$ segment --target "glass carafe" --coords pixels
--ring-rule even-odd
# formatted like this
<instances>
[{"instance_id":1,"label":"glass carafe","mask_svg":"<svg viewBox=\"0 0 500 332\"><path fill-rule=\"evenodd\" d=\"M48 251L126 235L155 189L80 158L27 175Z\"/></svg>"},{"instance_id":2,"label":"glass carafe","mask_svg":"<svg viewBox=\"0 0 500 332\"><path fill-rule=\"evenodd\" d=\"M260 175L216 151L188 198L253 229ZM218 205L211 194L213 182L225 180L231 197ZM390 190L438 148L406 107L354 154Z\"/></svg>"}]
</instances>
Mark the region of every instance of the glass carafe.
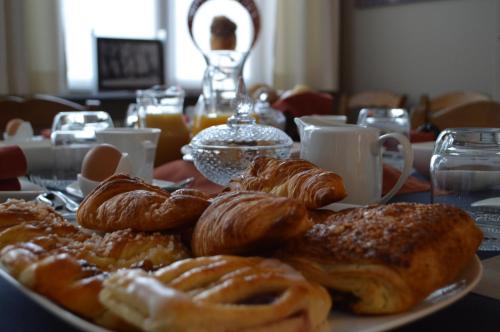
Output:
<instances>
[{"instance_id":1,"label":"glass carafe","mask_svg":"<svg viewBox=\"0 0 500 332\"><path fill-rule=\"evenodd\" d=\"M198 112L194 115L192 133L194 135L206 128L215 125L223 124L227 122L228 118L234 114L234 110L231 106L231 102L235 98L238 84L238 76L240 78L246 55L235 51L223 51L213 51L205 55L207 66L203 80L202 98L199 101L203 103L202 107L197 108Z\"/></svg>"},{"instance_id":2,"label":"glass carafe","mask_svg":"<svg viewBox=\"0 0 500 332\"><path fill-rule=\"evenodd\" d=\"M161 132L156 151L155 166L157 166L173 160L182 159L181 148L190 141L189 131L184 120L183 113L184 91L178 87L171 87L167 89L160 87L156 87L152 89L137 91L137 100L139 120L140 127L151 128L159 128Z\"/></svg>"},{"instance_id":3,"label":"glass carafe","mask_svg":"<svg viewBox=\"0 0 500 332\"><path fill-rule=\"evenodd\" d=\"M192 136L206 128L215 125L225 124L230 116L234 115L234 107L230 106L237 93L238 80L242 75L243 67L248 56L257 39L260 29L260 17L259 12L253 0L193 0L188 15L188 29L193 42L205 59L207 66L204 74L202 86L202 94L198 102L192 123Z\"/></svg>"}]
</instances>

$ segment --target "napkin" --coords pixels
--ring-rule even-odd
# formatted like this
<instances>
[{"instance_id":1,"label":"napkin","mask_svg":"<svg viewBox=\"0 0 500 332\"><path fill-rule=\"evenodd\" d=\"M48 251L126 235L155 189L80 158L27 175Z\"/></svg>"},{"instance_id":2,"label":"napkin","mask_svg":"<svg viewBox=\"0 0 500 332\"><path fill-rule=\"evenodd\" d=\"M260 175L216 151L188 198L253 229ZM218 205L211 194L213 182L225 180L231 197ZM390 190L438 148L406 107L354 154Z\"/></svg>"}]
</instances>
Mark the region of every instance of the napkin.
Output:
<instances>
[{"instance_id":1,"label":"napkin","mask_svg":"<svg viewBox=\"0 0 500 332\"><path fill-rule=\"evenodd\" d=\"M398 194L404 194L409 193L429 191L431 188L429 181L421 180L413 176L409 176L407 180L403 186L398 192ZM401 172L396 168L387 164L383 164L383 188L382 190L384 195L395 185L401 174Z\"/></svg>"},{"instance_id":2,"label":"napkin","mask_svg":"<svg viewBox=\"0 0 500 332\"><path fill-rule=\"evenodd\" d=\"M482 261L483 269L483 277L479 283L473 291L474 293L500 300L500 255Z\"/></svg>"},{"instance_id":3,"label":"napkin","mask_svg":"<svg viewBox=\"0 0 500 332\"><path fill-rule=\"evenodd\" d=\"M431 141L435 141L437 137L436 136L434 132L423 132L415 130L411 130L410 133L410 142L413 143L426 142Z\"/></svg>"},{"instance_id":4,"label":"napkin","mask_svg":"<svg viewBox=\"0 0 500 332\"><path fill-rule=\"evenodd\" d=\"M27 170L27 163L26 158L23 152L19 146L15 145L10 145L8 146L0 147L0 190L7 191L20 190L21 186L19 181L17 177L25 175Z\"/></svg>"},{"instance_id":5,"label":"napkin","mask_svg":"<svg viewBox=\"0 0 500 332\"><path fill-rule=\"evenodd\" d=\"M183 160L177 160L175 161L169 162L156 168L154 171L154 178L169 181L175 182L183 180L189 177L195 177L194 181L191 183L190 187L196 189L209 193L217 193L221 191L224 187L214 183L210 181L199 172L196 168L192 162L188 162Z\"/></svg>"}]
</instances>

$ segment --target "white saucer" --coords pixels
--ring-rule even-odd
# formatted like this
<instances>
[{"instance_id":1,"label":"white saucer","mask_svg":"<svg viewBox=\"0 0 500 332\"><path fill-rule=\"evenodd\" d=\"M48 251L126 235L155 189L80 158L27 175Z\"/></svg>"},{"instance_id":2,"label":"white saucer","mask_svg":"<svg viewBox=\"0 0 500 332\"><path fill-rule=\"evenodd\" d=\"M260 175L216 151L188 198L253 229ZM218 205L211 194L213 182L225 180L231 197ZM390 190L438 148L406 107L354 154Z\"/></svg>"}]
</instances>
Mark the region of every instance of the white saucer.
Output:
<instances>
[{"instance_id":1,"label":"white saucer","mask_svg":"<svg viewBox=\"0 0 500 332\"><path fill-rule=\"evenodd\" d=\"M70 183L66 188L66 191L70 194L76 197L84 199L84 196L80 189L77 181ZM152 184L161 188L170 186L174 184L174 183L170 181L166 181L157 179L153 179L153 183Z\"/></svg>"}]
</instances>

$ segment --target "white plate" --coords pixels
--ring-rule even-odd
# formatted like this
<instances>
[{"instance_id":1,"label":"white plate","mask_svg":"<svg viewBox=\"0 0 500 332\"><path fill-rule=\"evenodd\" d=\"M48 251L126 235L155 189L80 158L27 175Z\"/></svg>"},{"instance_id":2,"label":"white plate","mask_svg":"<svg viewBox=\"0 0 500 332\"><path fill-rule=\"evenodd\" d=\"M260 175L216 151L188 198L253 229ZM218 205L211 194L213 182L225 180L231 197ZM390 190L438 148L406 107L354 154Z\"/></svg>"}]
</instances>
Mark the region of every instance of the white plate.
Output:
<instances>
[{"instance_id":1,"label":"white plate","mask_svg":"<svg viewBox=\"0 0 500 332\"><path fill-rule=\"evenodd\" d=\"M383 331L404 325L431 314L457 301L471 291L477 284L481 278L482 274L482 266L477 255L473 260L467 265L455 282L438 290L431 294L428 298L411 310L402 314L382 316L367 316L369 317L355 316L350 314L334 312L330 314L328 321L320 330L323 332L372 332ZM91 323L65 310L44 297L37 294L28 289L19 283L6 272L0 268L0 276L48 311L72 325L84 331L95 332L108 332L108 330Z\"/></svg>"},{"instance_id":2,"label":"white plate","mask_svg":"<svg viewBox=\"0 0 500 332\"><path fill-rule=\"evenodd\" d=\"M30 182L23 178L19 179L21 186L21 190L17 191L0 191L0 203L5 201L10 198L29 200L31 200L43 192L43 188Z\"/></svg>"},{"instance_id":3,"label":"white plate","mask_svg":"<svg viewBox=\"0 0 500 332\"><path fill-rule=\"evenodd\" d=\"M84 197L79 187L78 182L75 181L70 184L66 187L66 191L70 194L76 197L81 198L83 199ZM163 187L167 187L171 186L175 183L174 182L161 180L157 179L153 179L153 185L163 188Z\"/></svg>"}]
</instances>

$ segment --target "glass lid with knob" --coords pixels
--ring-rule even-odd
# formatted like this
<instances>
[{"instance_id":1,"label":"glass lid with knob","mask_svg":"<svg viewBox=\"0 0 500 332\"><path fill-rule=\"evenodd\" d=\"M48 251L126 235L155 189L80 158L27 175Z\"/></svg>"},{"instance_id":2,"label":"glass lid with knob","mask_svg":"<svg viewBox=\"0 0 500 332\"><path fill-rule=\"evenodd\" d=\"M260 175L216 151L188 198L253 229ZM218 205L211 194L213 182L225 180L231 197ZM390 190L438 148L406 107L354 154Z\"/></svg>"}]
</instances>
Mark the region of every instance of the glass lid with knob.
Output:
<instances>
[{"instance_id":1,"label":"glass lid with knob","mask_svg":"<svg viewBox=\"0 0 500 332\"><path fill-rule=\"evenodd\" d=\"M193 138L190 144L195 165L199 171L212 181L225 186L232 177L241 174L257 156L265 156L283 159L289 157L293 141L286 133L281 130L271 126L257 124L252 114L253 102L247 94L242 78L239 78L238 92L233 104L236 110L236 114L228 119L227 124L214 126L204 129Z\"/></svg>"}]
</instances>

